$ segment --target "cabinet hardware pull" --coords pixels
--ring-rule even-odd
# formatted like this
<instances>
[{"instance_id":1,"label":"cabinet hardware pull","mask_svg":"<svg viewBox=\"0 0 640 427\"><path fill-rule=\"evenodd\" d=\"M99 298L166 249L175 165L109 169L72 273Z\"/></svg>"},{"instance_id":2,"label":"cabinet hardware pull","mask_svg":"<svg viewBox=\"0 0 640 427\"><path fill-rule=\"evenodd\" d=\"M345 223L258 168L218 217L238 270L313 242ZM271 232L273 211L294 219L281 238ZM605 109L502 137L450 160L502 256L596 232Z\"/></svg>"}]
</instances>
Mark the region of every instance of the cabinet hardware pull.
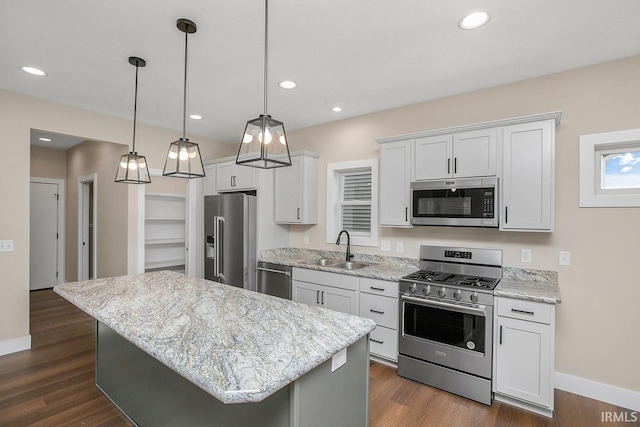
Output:
<instances>
[{"instance_id":1,"label":"cabinet hardware pull","mask_svg":"<svg viewBox=\"0 0 640 427\"><path fill-rule=\"evenodd\" d=\"M325 292L323 291L321 291L321 304L323 305L325 304L325 300L324 298Z\"/></svg>"},{"instance_id":2,"label":"cabinet hardware pull","mask_svg":"<svg viewBox=\"0 0 640 427\"><path fill-rule=\"evenodd\" d=\"M405 207L405 221L408 221L408 207Z\"/></svg>"},{"instance_id":3,"label":"cabinet hardware pull","mask_svg":"<svg viewBox=\"0 0 640 427\"><path fill-rule=\"evenodd\" d=\"M370 313L371 312L382 315L384 314L384 311L374 310L375 309L370 309Z\"/></svg>"},{"instance_id":4,"label":"cabinet hardware pull","mask_svg":"<svg viewBox=\"0 0 640 427\"><path fill-rule=\"evenodd\" d=\"M533 315L535 314L534 311L521 310L512 308L511 311L515 313L531 315Z\"/></svg>"},{"instance_id":5,"label":"cabinet hardware pull","mask_svg":"<svg viewBox=\"0 0 640 427\"><path fill-rule=\"evenodd\" d=\"M509 207L505 206L505 224L508 223L508 208Z\"/></svg>"},{"instance_id":6,"label":"cabinet hardware pull","mask_svg":"<svg viewBox=\"0 0 640 427\"><path fill-rule=\"evenodd\" d=\"M377 340L372 338L370 338L370 341L380 344L384 344L384 341Z\"/></svg>"},{"instance_id":7,"label":"cabinet hardware pull","mask_svg":"<svg viewBox=\"0 0 640 427\"><path fill-rule=\"evenodd\" d=\"M448 158L447 159L447 174L451 173L450 172L450 160L452 159Z\"/></svg>"},{"instance_id":8,"label":"cabinet hardware pull","mask_svg":"<svg viewBox=\"0 0 640 427\"><path fill-rule=\"evenodd\" d=\"M320 304L320 291L316 291L317 293L317 304Z\"/></svg>"},{"instance_id":9,"label":"cabinet hardware pull","mask_svg":"<svg viewBox=\"0 0 640 427\"><path fill-rule=\"evenodd\" d=\"M376 287L371 286L370 289L373 290L379 291L383 291L386 289L382 288Z\"/></svg>"},{"instance_id":10,"label":"cabinet hardware pull","mask_svg":"<svg viewBox=\"0 0 640 427\"><path fill-rule=\"evenodd\" d=\"M502 345L502 325L500 325L499 338L499 344Z\"/></svg>"},{"instance_id":11,"label":"cabinet hardware pull","mask_svg":"<svg viewBox=\"0 0 640 427\"><path fill-rule=\"evenodd\" d=\"M458 157L454 158L454 174L457 173L457 158Z\"/></svg>"},{"instance_id":12,"label":"cabinet hardware pull","mask_svg":"<svg viewBox=\"0 0 640 427\"><path fill-rule=\"evenodd\" d=\"M297 218L299 221L300 217L300 208L297 208Z\"/></svg>"}]
</instances>

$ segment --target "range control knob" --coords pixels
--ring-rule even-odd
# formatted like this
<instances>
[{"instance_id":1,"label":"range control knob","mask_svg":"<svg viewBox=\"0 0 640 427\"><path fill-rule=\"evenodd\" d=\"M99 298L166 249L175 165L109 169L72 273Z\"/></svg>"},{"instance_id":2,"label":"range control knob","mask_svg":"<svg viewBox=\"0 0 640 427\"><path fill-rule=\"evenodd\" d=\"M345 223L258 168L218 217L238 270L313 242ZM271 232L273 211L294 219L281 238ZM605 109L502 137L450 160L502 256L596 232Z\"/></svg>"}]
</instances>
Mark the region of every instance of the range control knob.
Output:
<instances>
[{"instance_id":1,"label":"range control knob","mask_svg":"<svg viewBox=\"0 0 640 427\"><path fill-rule=\"evenodd\" d=\"M427 286L423 288L423 294L425 295L429 295L431 291L430 285L427 285Z\"/></svg>"},{"instance_id":2,"label":"range control knob","mask_svg":"<svg viewBox=\"0 0 640 427\"><path fill-rule=\"evenodd\" d=\"M460 290L456 290L453 295L455 300L460 300L461 298L461 292Z\"/></svg>"},{"instance_id":3,"label":"range control knob","mask_svg":"<svg viewBox=\"0 0 640 427\"><path fill-rule=\"evenodd\" d=\"M409 292L414 293L415 293L417 289L417 285L414 283L412 283L409 287Z\"/></svg>"},{"instance_id":4,"label":"range control knob","mask_svg":"<svg viewBox=\"0 0 640 427\"><path fill-rule=\"evenodd\" d=\"M474 293L470 295L470 298L473 303L477 303L478 301L478 294L479 293L475 292Z\"/></svg>"},{"instance_id":5,"label":"range control knob","mask_svg":"<svg viewBox=\"0 0 640 427\"><path fill-rule=\"evenodd\" d=\"M446 289L444 287L442 288L438 291L439 298L440 297L445 297L446 293Z\"/></svg>"}]
</instances>

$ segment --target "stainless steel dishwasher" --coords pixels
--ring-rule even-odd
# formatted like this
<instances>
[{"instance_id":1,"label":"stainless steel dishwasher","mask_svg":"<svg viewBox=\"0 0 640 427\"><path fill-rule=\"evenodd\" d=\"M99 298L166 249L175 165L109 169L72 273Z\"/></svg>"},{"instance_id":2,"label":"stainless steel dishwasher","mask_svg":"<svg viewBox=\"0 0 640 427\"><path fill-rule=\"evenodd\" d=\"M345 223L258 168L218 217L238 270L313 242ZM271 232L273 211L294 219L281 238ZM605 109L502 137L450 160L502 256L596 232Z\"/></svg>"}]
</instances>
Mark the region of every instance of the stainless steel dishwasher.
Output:
<instances>
[{"instance_id":1,"label":"stainless steel dishwasher","mask_svg":"<svg viewBox=\"0 0 640 427\"><path fill-rule=\"evenodd\" d=\"M291 267L259 261L257 265L257 292L279 297L290 300L292 299L292 282Z\"/></svg>"}]
</instances>

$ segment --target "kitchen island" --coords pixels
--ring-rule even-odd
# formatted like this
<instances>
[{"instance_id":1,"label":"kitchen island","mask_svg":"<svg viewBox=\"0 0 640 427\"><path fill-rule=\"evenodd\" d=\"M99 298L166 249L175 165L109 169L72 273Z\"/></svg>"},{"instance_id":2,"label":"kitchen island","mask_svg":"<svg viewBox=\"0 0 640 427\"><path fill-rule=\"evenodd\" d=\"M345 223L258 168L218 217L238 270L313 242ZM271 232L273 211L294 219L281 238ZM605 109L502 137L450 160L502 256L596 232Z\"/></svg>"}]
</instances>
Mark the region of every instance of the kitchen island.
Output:
<instances>
[{"instance_id":1,"label":"kitchen island","mask_svg":"<svg viewBox=\"0 0 640 427\"><path fill-rule=\"evenodd\" d=\"M306 305L168 271L163 271L58 285L53 290L97 319L96 385L137 425L284 426L347 425L366 426L368 422L368 333L376 327L371 320Z\"/></svg>"}]
</instances>

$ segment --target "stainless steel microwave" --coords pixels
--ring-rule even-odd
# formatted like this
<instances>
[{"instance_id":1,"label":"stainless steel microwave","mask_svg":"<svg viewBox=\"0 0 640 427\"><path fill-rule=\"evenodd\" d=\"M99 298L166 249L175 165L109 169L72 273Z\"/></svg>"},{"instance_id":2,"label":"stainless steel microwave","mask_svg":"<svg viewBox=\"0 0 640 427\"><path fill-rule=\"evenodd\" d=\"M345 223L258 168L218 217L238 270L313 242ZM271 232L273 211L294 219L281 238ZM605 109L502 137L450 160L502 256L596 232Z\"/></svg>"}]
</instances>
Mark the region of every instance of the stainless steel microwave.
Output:
<instances>
[{"instance_id":1,"label":"stainless steel microwave","mask_svg":"<svg viewBox=\"0 0 640 427\"><path fill-rule=\"evenodd\" d=\"M416 225L486 227L499 227L498 188L498 179L494 176L484 178L470 178L415 182L411 183L411 224Z\"/></svg>"}]
</instances>

